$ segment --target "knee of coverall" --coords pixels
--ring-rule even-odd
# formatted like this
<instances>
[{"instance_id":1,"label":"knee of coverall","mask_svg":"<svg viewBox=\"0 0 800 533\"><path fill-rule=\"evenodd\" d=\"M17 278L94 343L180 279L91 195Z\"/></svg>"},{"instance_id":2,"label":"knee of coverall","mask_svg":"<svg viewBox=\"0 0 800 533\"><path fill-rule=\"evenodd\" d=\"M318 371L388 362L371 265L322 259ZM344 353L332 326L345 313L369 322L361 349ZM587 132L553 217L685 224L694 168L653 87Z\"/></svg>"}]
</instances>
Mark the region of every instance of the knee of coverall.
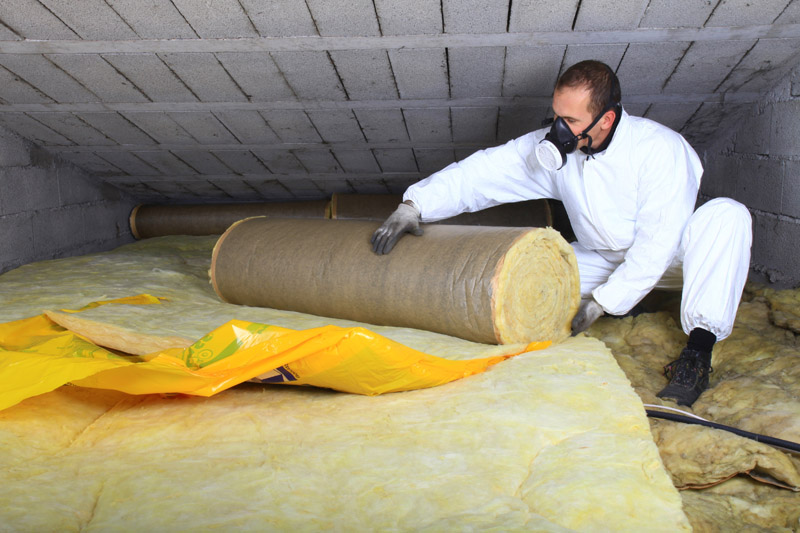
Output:
<instances>
[{"instance_id":1,"label":"knee of coverall","mask_svg":"<svg viewBox=\"0 0 800 533\"><path fill-rule=\"evenodd\" d=\"M746 236L748 241L752 243L752 218L747 208L739 202L730 198L720 197L711 200L700 206L690 218L684 233L682 248L685 248L686 242L693 232L699 234L716 234L716 231L709 231L710 227L717 227L733 234Z\"/></svg>"}]
</instances>

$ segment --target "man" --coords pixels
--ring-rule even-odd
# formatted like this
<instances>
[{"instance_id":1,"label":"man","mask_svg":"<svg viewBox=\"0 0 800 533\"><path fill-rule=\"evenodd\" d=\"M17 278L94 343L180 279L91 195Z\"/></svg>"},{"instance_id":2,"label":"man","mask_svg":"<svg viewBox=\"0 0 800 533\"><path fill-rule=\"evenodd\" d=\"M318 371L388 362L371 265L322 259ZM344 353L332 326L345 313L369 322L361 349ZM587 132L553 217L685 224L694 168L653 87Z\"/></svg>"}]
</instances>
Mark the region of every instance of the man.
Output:
<instances>
[{"instance_id":1,"label":"man","mask_svg":"<svg viewBox=\"0 0 800 533\"><path fill-rule=\"evenodd\" d=\"M690 338L677 359L664 368L669 384L657 395L690 407L708 385L713 344L730 335L749 266L752 235L750 214L742 204L726 198L715 199L694 210L703 168L696 153L681 135L655 122L626 114L621 105L621 88L612 69L599 61L583 61L566 70L557 82L552 101L554 116L552 127L534 131L501 146L479 151L415 184L404 193L404 201L372 237L373 249L378 254L389 253L398 239L408 232L421 235L420 222L438 220L504 203L543 198L562 200L577 239L573 244L581 279L581 305L571 324L573 335L585 330L602 314L625 315L653 288L682 289L681 325Z\"/></svg>"}]
</instances>

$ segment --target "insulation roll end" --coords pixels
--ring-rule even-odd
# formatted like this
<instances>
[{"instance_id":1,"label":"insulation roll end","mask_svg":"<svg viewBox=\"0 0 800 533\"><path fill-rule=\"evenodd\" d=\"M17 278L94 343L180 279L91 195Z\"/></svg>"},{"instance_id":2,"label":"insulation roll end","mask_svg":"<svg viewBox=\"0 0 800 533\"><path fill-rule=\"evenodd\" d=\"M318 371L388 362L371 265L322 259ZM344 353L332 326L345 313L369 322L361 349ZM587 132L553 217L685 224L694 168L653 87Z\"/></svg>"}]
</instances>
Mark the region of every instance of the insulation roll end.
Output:
<instances>
[{"instance_id":1,"label":"insulation roll end","mask_svg":"<svg viewBox=\"0 0 800 533\"><path fill-rule=\"evenodd\" d=\"M135 239L139 240L141 237L137 229L136 222L136 217L139 210L143 204L139 204L133 208L129 217L129 224L131 232Z\"/></svg>"},{"instance_id":2,"label":"insulation roll end","mask_svg":"<svg viewBox=\"0 0 800 533\"><path fill-rule=\"evenodd\" d=\"M493 279L492 312L496 337L499 344L523 343L541 340L550 340L557 342L569 336L571 331L570 323L580 305L580 282L577 263L572 247L551 227L531 230L521 235L508 250L503 259L498 265Z\"/></svg>"}]
</instances>

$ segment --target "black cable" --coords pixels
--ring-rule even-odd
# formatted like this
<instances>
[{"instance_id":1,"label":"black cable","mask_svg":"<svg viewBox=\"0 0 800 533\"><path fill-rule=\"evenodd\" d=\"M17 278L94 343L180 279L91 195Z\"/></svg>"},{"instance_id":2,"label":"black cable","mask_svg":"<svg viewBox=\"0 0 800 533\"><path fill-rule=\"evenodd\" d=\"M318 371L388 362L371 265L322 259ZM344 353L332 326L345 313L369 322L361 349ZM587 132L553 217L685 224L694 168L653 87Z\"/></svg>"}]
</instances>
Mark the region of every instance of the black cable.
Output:
<instances>
[{"instance_id":1,"label":"black cable","mask_svg":"<svg viewBox=\"0 0 800 533\"><path fill-rule=\"evenodd\" d=\"M762 443L800 453L800 444L785 440L746 431L733 427L708 421L671 413L646 409L646 413L648 417L659 418L667 420L692 424L696 424L727 431Z\"/></svg>"}]
</instances>

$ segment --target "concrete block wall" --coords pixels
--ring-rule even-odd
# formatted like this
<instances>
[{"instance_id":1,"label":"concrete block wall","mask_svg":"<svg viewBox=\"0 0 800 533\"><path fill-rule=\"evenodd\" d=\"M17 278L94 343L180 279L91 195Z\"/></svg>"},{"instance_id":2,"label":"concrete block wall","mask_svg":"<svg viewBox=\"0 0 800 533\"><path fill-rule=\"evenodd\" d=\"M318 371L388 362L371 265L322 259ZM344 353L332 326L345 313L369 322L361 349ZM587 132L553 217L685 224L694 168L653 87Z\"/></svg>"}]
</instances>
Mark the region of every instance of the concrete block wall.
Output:
<instances>
[{"instance_id":1,"label":"concrete block wall","mask_svg":"<svg viewBox=\"0 0 800 533\"><path fill-rule=\"evenodd\" d=\"M723 196L733 198L747 206L753 217L753 243L751 265L752 279L773 284L779 287L800 287L800 178L800 67L783 80L760 103L747 106L742 110L736 127L732 134L715 148L707 150L704 155L705 172L701 190L701 200Z\"/></svg>"},{"instance_id":2,"label":"concrete block wall","mask_svg":"<svg viewBox=\"0 0 800 533\"><path fill-rule=\"evenodd\" d=\"M131 197L116 188L93 179L85 172L72 164L50 154L6 129L0 128L0 273L34 261L63 257L108 250L132 240L128 223L128 216L135 203Z\"/></svg>"}]
</instances>

